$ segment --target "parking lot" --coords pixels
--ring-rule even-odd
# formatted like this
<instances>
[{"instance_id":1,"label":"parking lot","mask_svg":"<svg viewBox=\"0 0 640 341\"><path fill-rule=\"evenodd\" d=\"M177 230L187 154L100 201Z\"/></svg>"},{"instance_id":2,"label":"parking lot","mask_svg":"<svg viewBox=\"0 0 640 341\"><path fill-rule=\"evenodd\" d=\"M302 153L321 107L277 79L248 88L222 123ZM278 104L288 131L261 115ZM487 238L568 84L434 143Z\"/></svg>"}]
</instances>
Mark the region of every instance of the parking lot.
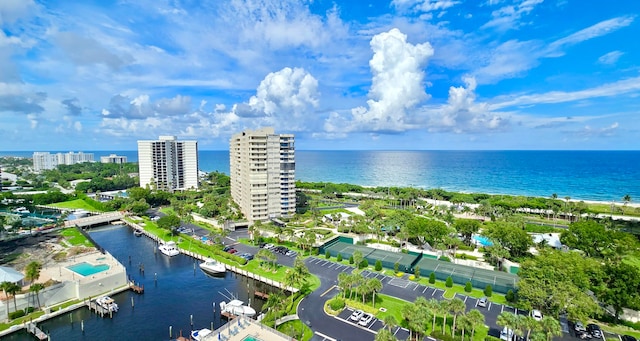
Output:
<instances>
[{"instance_id":1,"label":"parking lot","mask_svg":"<svg viewBox=\"0 0 640 341\"><path fill-rule=\"evenodd\" d=\"M350 308L345 308L337 317L338 319L355 327L367 330L373 333L378 333L376 332L385 327L382 321L374 317L367 323L360 323L361 319L353 320L355 319L350 318L355 310ZM404 340L408 339L410 333L408 329L397 327L392 328L392 332L398 340Z\"/></svg>"}]
</instances>

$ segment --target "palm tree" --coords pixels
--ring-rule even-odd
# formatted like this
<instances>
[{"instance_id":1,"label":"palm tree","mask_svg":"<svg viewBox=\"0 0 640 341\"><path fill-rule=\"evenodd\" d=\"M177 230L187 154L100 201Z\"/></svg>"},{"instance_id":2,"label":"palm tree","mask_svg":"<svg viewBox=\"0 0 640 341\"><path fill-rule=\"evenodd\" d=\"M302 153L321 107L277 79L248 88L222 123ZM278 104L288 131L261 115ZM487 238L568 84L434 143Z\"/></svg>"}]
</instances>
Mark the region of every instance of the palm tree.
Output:
<instances>
[{"instance_id":1,"label":"palm tree","mask_svg":"<svg viewBox=\"0 0 640 341\"><path fill-rule=\"evenodd\" d=\"M451 313L453 317L452 332L452 337L455 337L456 323L457 317L465 312L466 305L465 304L462 300L458 298L453 298L449 303L449 310Z\"/></svg>"},{"instance_id":2,"label":"palm tree","mask_svg":"<svg viewBox=\"0 0 640 341\"><path fill-rule=\"evenodd\" d=\"M285 298L283 294L281 293L276 292L276 293L271 294L265 303L265 307L269 309L275 317L275 318L279 317L279 316L285 308L286 304L285 303Z\"/></svg>"},{"instance_id":3,"label":"palm tree","mask_svg":"<svg viewBox=\"0 0 640 341\"><path fill-rule=\"evenodd\" d=\"M462 331L461 336L461 340L464 341L465 335L465 330L471 327L471 322L466 314L461 314L463 315L460 315L457 321L458 328L459 327Z\"/></svg>"},{"instance_id":4,"label":"palm tree","mask_svg":"<svg viewBox=\"0 0 640 341\"><path fill-rule=\"evenodd\" d=\"M550 316L544 316L540 323L540 327L546 336L548 341L552 340L553 336L558 336L562 335L562 329L560 323L554 318Z\"/></svg>"},{"instance_id":5,"label":"palm tree","mask_svg":"<svg viewBox=\"0 0 640 341\"><path fill-rule=\"evenodd\" d=\"M385 329L380 329L382 330L379 330L374 339L376 341L397 341L397 339L389 330Z\"/></svg>"},{"instance_id":6,"label":"palm tree","mask_svg":"<svg viewBox=\"0 0 640 341\"><path fill-rule=\"evenodd\" d=\"M28 264L25 268L25 279L32 284L40 277L41 270L42 268L42 264L38 262L34 261ZM30 293L32 292L31 290Z\"/></svg>"},{"instance_id":7,"label":"palm tree","mask_svg":"<svg viewBox=\"0 0 640 341\"><path fill-rule=\"evenodd\" d=\"M477 309L472 309L472 310L468 312L466 316L468 321L469 321L472 329L472 333L471 338L472 340L474 337L475 331L478 326L480 326L484 325L485 321L485 316Z\"/></svg>"},{"instance_id":8,"label":"palm tree","mask_svg":"<svg viewBox=\"0 0 640 341\"><path fill-rule=\"evenodd\" d=\"M14 306L14 311L17 311L17 306L16 297L15 297L17 293L21 292L22 288L21 286L16 283L10 282L3 282L4 287L3 288L7 295L13 296Z\"/></svg>"},{"instance_id":9,"label":"palm tree","mask_svg":"<svg viewBox=\"0 0 640 341\"><path fill-rule=\"evenodd\" d=\"M503 312L498 315L496 323L500 326L505 327L513 331L517 323L516 321L516 317L517 316L512 313L508 312Z\"/></svg>"},{"instance_id":10,"label":"palm tree","mask_svg":"<svg viewBox=\"0 0 640 341\"><path fill-rule=\"evenodd\" d=\"M631 195L627 194L623 197L623 201L625 206L630 202L632 201Z\"/></svg>"},{"instance_id":11,"label":"palm tree","mask_svg":"<svg viewBox=\"0 0 640 341\"><path fill-rule=\"evenodd\" d=\"M375 278L370 278L372 279L367 280L367 285L372 294L373 307L375 308L375 301L376 293L380 291L382 288L382 283L379 279Z\"/></svg>"},{"instance_id":12,"label":"palm tree","mask_svg":"<svg viewBox=\"0 0 640 341\"><path fill-rule=\"evenodd\" d=\"M403 319L407 322L407 326L410 332L410 335L409 340L413 339L413 332L416 331L416 325L414 319L418 316L416 306L415 304L406 304L402 307L401 312Z\"/></svg>"},{"instance_id":13,"label":"palm tree","mask_svg":"<svg viewBox=\"0 0 640 341\"><path fill-rule=\"evenodd\" d=\"M441 313L441 307L440 302L435 299L432 299L428 300L426 305L428 309L432 312L432 319L433 317L432 326L432 332L435 331L435 326L437 314Z\"/></svg>"},{"instance_id":14,"label":"palm tree","mask_svg":"<svg viewBox=\"0 0 640 341\"><path fill-rule=\"evenodd\" d=\"M540 323L532 317L530 316L523 316L521 321L523 329L526 330L526 340L530 339L530 336L532 332L537 332L540 328Z\"/></svg>"},{"instance_id":15,"label":"palm tree","mask_svg":"<svg viewBox=\"0 0 640 341\"><path fill-rule=\"evenodd\" d=\"M383 322L388 331L390 331L395 327L397 326L397 322L394 316L392 315L387 315L383 317Z\"/></svg>"},{"instance_id":16,"label":"palm tree","mask_svg":"<svg viewBox=\"0 0 640 341\"><path fill-rule=\"evenodd\" d=\"M38 306L38 310L41 307L39 297L39 291L43 289L44 289L44 285L40 283L34 283L29 287L30 292L34 292L37 299Z\"/></svg>"},{"instance_id":17,"label":"palm tree","mask_svg":"<svg viewBox=\"0 0 640 341\"><path fill-rule=\"evenodd\" d=\"M447 317L449 310L449 305L450 301L446 300L442 300L441 302L440 300L440 312L441 312L443 316L443 320L442 329L443 335L446 334L446 323Z\"/></svg>"}]
</instances>

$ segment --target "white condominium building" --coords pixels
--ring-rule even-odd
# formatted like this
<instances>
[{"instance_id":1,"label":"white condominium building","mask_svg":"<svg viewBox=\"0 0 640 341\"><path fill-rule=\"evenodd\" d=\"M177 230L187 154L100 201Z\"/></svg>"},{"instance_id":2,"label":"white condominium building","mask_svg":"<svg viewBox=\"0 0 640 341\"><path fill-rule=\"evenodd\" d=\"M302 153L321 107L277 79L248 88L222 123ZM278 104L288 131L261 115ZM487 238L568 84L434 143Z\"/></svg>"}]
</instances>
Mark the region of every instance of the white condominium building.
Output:
<instances>
[{"instance_id":1,"label":"white condominium building","mask_svg":"<svg viewBox=\"0 0 640 341\"><path fill-rule=\"evenodd\" d=\"M140 186L172 191L177 190L198 189L198 154L197 141L178 141L175 136L160 136L158 141L144 140L138 141L138 155Z\"/></svg>"},{"instance_id":2,"label":"white condominium building","mask_svg":"<svg viewBox=\"0 0 640 341\"><path fill-rule=\"evenodd\" d=\"M120 164L127 163L127 157L125 156L119 156L115 154L111 154L108 156L102 156L100 157L101 163L111 163Z\"/></svg>"},{"instance_id":3,"label":"white condominium building","mask_svg":"<svg viewBox=\"0 0 640 341\"><path fill-rule=\"evenodd\" d=\"M295 181L295 157L294 138L293 134L275 134L274 128L263 128L255 131L247 130L233 135L230 141L230 174L232 199L240 206L242 212L249 221L263 221L276 218L292 216L295 212L296 204Z\"/></svg>"},{"instance_id":4,"label":"white condominium building","mask_svg":"<svg viewBox=\"0 0 640 341\"><path fill-rule=\"evenodd\" d=\"M72 152L51 154L50 152L34 152L33 157L33 165L34 171L38 172L42 170L55 169L59 165L71 165L84 162L94 162L94 153L86 153L80 152L76 153Z\"/></svg>"}]
</instances>

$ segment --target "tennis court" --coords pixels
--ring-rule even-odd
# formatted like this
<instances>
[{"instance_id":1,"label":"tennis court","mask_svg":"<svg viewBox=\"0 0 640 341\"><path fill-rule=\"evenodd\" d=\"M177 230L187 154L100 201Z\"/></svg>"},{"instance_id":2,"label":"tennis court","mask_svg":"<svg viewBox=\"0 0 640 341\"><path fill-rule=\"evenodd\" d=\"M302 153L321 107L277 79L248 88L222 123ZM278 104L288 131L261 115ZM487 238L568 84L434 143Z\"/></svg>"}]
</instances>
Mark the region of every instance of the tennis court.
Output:
<instances>
[{"instance_id":1,"label":"tennis court","mask_svg":"<svg viewBox=\"0 0 640 341\"><path fill-rule=\"evenodd\" d=\"M322 247L320 251L323 253L329 252L332 257L336 257L339 253L343 259L349 259L357 250L361 253L364 259L368 261L369 265L374 265L379 259L382 263L383 267L390 269L394 269L395 264L398 263L399 267L399 271L408 272L412 267L412 263L419 257L416 255L400 253L376 249L365 246L352 244L338 239Z\"/></svg>"}]
</instances>

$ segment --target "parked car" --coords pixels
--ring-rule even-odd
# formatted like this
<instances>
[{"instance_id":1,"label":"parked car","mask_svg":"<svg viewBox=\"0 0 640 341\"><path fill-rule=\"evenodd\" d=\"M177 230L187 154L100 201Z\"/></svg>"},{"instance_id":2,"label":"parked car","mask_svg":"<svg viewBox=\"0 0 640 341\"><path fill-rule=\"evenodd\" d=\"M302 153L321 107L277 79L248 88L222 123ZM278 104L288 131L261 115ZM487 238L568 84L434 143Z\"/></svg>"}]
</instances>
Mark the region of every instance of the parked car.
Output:
<instances>
[{"instance_id":1,"label":"parked car","mask_svg":"<svg viewBox=\"0 0 640 341\"><path fill-rule=\"evenodd\" d=\"M578 321L574 323L574 329L576 332L585 331L586 331L586 329L582 323L583 322Z\"/></svg>"},{"instance_id":2,"label":"parked car","mask_svg":"<svg viewBox=\"0 0 640 341\"><path fill-rule=\"evenodd\" d=\"M224 252L227 252L233 248L232 246L225 246L223 249Z\"/></svg>"},{"instance_id":3,"label":"parked car","mask_svg":"<svg viewBox=\"0 0 640 341\"><path fill-rule=\"evenodd\" d=\"M486 307L488 302L488 301L487 297L483 297L479 299L477 305L479 307Z\"/></svg>"},{"instance_id":4,"label":"parked car","mask_svg":"<svg viewBox=\"0 0 640 341\"><path fill-rule=\"evenodd\" d=\"M274 245L270 243L267 244L266 245L265 243L264 248L269 250L275 247L274 246Z\"/></svg>"},{"instance_id":5,"label":"parked car","mask_svg":"<svg viewBox=\"0 0 640 341\"><path fill-rule=\"evenodd\" d=\"M586 330L587 328L587 332L589 332L593 338L602 338L602 332L599 326L595 324L588 324Z\"/></svg>"},{"instance_id":6,"label":"parked car","mask_svg":"<svg viewBox=\"0 0 640 341\"><path fill-rule=\"evenodd\" d=\"M537 321L541 321L543 317L542 313L538 310L534 309L533 311L532 309L530 313L532 318Z\"/></svg>"},{"instance_id":7,"label":"parked car","mask_svg":"<svg viewBox=\"0 0 640 341\"><path fill-rule=\"evenodd\" d=\"M248 261L252 260L255 257L252 254L248 253L243 253L239 256L247 260Z\"/></svg>"},{"instance_id":8,"label":"parked car","mask_svg":"<svg viewBox=\"0 0 640 341\"><path fill-rule=\"evenodd\" d=\"M504 327L500 334L500 339L504 341L511 341L513 338L513 330L506 327Z\"/></svg>"},{"instance_id":9,"label":"parked car","mask_svg":"<svg viewBox=\"0 0 640 341\"><path fill-rule=\"evenodd\" d=\"M297 252L293 250L290 250L286 252L285 255L288 256L292 257L297 255Z\"/></svg>"},{"instance_id":10,"label":"parked car","mask_svg":"<svg viewBox=\"0 0 640 341\"><path fill-rule=\"evenodd\" d=\"M360 318L358 324L362 326L366 326L372 321L373 317L373 315L366 313Z\"/></svg>"},{"instance_id":11,"label":"parked car","mask_svg":"<svg viewBox=\"0 0 640 341\"><path fill-rule=\"evenodd\" d=\"M365 313L361 310L355 310L351 315L349 318L350 320L355 321L359 321L363 315Z\"/></svg>"},{"instance_id":12,"label":"parked car","mask_svg":"<svg viewBox=\"0 0 640 341\"><path fill-rule=\"evenodd\" d=\"M621 340L624 341L636 341L638 340L634 337L629 335L623 335L622 337L621 335Z\"/></svg>"},{"instance_id":13,"label":"parked car","mask_svg":"<svg viewBox=\"0 0 640 341\"><path fill-rule=\"evenodd\" d=\"M238 250L234 248L232 248L227 251L227 252L231 254L234 254L238 252Z\"/></svg>"}]
</instances>

